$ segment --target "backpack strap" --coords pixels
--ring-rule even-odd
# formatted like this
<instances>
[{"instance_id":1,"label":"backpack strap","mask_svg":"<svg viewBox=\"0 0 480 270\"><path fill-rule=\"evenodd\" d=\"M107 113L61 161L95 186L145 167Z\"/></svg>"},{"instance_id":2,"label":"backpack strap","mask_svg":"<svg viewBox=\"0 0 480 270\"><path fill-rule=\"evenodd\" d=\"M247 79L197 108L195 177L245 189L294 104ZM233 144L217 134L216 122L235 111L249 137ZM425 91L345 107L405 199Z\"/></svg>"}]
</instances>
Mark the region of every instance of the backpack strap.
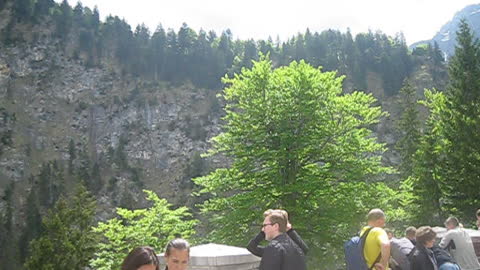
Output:
<instances>
[{"instance_id":1,"label":"backpack strap","mask_svg":"<svg viewBox=\"0 0 480 270\"><path fill-rule=\"evenodd\" d=\"M381 258L381 251L372 265L369 269L370 270L372 270L377 262L379 262Z\"/></svg>"},{"instance_id":2,"label":"backpack strap","mask_svg":"<svg viewBox=\"0 0 480 270\"><path fill-rule=\"evenodd\" d=\"M360 243L362 243L362 253L364 250L365 246L367 237L370 232L374 227L369 227L361 236L361 238L364 240ZM381 257L381 250L380 252L376 259L373 263L368 269L371 270L373 269L376 263L380 261Z\"/></svg>"}]
</instances>

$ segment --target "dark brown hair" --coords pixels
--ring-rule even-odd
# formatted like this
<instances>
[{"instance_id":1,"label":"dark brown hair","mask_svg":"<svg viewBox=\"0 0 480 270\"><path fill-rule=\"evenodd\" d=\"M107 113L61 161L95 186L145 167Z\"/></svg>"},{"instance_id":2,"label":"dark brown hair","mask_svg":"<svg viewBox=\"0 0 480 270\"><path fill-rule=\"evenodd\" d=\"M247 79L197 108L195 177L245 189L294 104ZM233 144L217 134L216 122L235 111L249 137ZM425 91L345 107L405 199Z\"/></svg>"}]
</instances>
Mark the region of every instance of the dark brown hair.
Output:
<instances>
[{"instance_id":1,"label":"dark brown hair","mask_svg":"<svg viewBox=\"0 0 480 270\"><path fill-rule=\"evenodd\" d=\"M416 228L412 226L411 226L407 228L406 227L405 234L408 237L413 237L414 239L416 232Z\"/></svg>"},{"instance_id":2,"label":"dark brown hair","mask_svg":"<svg viewBox=\"0 0 480 270\"><path fill-rule=\"evenodd\" d=\"M136 270L144 265L156 265L156 270L160 270L158 258L153 249L153 248L146 246L142 247L138 247L132 250L127 256L124 260L121 266L121 270Z\"/></svg>"},{"instance_id":3,"label":"dark brown hair","mask_svg":"<svg viewBox=\"0 0 480 270\"><path fill-rule=\"evenodd\" d=\"M435 239L436 235L435 231L429 226L422 226L416 230L416 240L418 244L425 245L426 243L427 242L432 240Z\"/></svg>"}]
</instances>

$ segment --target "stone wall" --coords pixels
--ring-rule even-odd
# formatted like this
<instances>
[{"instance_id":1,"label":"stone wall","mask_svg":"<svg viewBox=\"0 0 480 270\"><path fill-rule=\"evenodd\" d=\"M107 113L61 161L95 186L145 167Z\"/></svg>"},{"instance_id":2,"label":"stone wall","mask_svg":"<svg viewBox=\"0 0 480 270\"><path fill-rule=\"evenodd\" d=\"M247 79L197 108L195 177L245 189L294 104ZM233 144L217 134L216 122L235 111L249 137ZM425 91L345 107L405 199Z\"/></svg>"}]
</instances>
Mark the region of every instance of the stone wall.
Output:
<instances>
[{"instance_id":1,"label":"stone wall","mask_svg":"<svg viewBox=\"0 0 480 270\"><path fill-rule=\"evenodd\" d=\"M259 268L260 258L253 255L247 250L244 248L215 244L211 243L209 244L201 245L192 247L190 253L190 261L188 269L193 270L255 270ZM162 270L165 266L165 261L164 256L162 253L159 257Z\"/></svg>"}]
</instances>

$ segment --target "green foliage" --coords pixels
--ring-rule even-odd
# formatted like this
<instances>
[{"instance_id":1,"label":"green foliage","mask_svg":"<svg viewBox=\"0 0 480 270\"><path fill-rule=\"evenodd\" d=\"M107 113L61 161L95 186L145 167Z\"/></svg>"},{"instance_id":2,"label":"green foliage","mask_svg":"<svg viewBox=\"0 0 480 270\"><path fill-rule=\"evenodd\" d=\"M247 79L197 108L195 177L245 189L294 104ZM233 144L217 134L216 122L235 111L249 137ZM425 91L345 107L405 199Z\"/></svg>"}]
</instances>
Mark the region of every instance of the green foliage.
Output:
<instances>
[{"instance_id":1,"label":"green foliage","mask_svg":"<svg viewBox=\"0 0 480 270\"><path fill-rule=\"evenodd\" d=\"M406 80L400 92L401 105L403 110L398 123L398 129L401 135L396 145L402 159L400 168L402 175L407 177L412 175L412 171L414 155L418 147L420 136L420 122L418 118L417 100L416 91L412 86L409 81Z\"/></svg>"},{"instance_id":2,"label":"green foliage","mask_svg":"<svg viewBox=\"0 0 480 270\"><path fill-rule=\"evenodd\" d=\"M54 17L56 28L56 33L59 38L63 41L65 42L69 33L71 29L72 23L72 9L68 3L67 0L63 0L60 6L55 10Z\"/></svg>"},{"instance_id":3,"label":"green foliage","mask_svg":"<svg viewBox=\"0 0 480 270\"><path fill-rule=\"evenodd\" d=\"M423 205L420 209L416 209L414 218L419 221L439 224L446 216L454 214L462 218L469 218L478 207L480 195L479 183L480 159L480 141L478 135L480 128L480 59L480 48L477 41L473 41L473 36L466 22L462 20L457 37L458 44L454 56L450 59L449 68L450 82L445 94L428 91L425 92L426 99L424 103L431 112L426 124L426 130L420 141L420 145L415 157L415 164L412 177L405 181L405 185L411 189L413 206Z\"/></svg>"},{"instance_id":4,"label":"green foliage","mask_svg":"<svg viewBox=\"0 0 480 270\"><path fill-rule=\"evenodd\" d=\"M289 212L296 228L316 247L328 241L338 248L348 234L358 230L359 223L368 207L379 204L375 197L377 185L365 183L375 179L376 175L390 171L380 165L380 154L384 149L383 145L377 142L370 129L385 113L373 105L375 99L370 95L358 92L347 94L342 93L342 77L337 77L335 72L322 72L303 62L292 62L289 66L272 70L271 62L264 58L259 62L255 62L252 69L242 69L242 73L223 80L228 86L223 92L223 98L227 101L224 132L212 139L213 147L207 155L223 154L232 160L231 167L218 169L206 176L194 179L197 184L203 187L202 192L211 194L211 198L202 205L202 211L211 215L209 227L215 240L232 244L246 245L246 235L252 235L260 229L254 225L260 222L261 214L267 208L283 208Z\"/></svg>"},{"instance_id":5,"label":"green foliage","mask_svg":"<svg viewBox=\"0 0 480 270\"><path fill-rule=\"evenodd\" d=\"M25 261L29 254L28 246L31 241L36 238L41 234L42 230L42 223L41 216L39 210L39 203L37 197L36 191L32 188L29 193L27 197L27 201L25 210L26 212L26 228L22 233L20 237L19 242L20 261L23 262Z\"/></svg>"},{"instance_id":6,"label":"green foliage","mask_svg":"<svg viewBox=\"0 0 480 270\"><path fill-rule=\"evenodd\" d=\"M94 254L97 237L92 228L93 224L96 205L94 198L89 194L83 186L79 185L74 196L68 200L64 198L59 199L53 208L43 220L44 231L40 237L32 241L30 245L31 250L30 255L25 264L25 269L43 269L47 270L62 269L84 269Z\"/></svg>"},{"instance_id":7,"label":"green foliage","mask_svg":"<svg viewBox=\"0 0 480 270\"><path fill-rule=\"evenodd\" d=\"M418 150L415 154L413 161L412 176L406 179L404 183L405 190L411 194L410 201L406 210L411 213L411 219L419 224L441 224L444 210L441 208L443 195L448 187L443 176L445 168L444 159L445 155L446 141L443 135L444 129L443 127L442 116L446 109L446 99L444 94L440 92L425 90L425 100L420 103L429 108L430 114L426 122L424 134L421 137L418 146Z\"/></svg>"},{"instance_id":8,"label":"green foliage","mask_svg":"<svg viewBox=\"0 0 480 270\"><path fill-rule=\"evenodd\" d=\"M474 213L480 203L480 191L478 187L480 182L480 138L477 134L480 129L480 49L478 41L473 39L473 34L465 21L461 21L457 36L458 45L452 58L449 63L449 69L450 81L447 90L446 110L442 114L442 121L444 125L444 136L448 142L446 150L445 161L446 169L444 177L452 187L451 191L446 194L448 199L446 202L449 208L456 211L463 217L469 217Z\"/></svg>"},{"instance_id":9,"label":"green foliage","mask_svg":"<svg viewBox=\"0 0 480 270\"><path fill-rule=\"evenodd\" d=\"M104 223L100 222L94 231L103 235L102 241L97 245L95 257L91 262L91 266L99 270L119 269L121 262L131 249L138 246L148 245L157 250L162 250L168 241L180 235L184 238L188 238L195 233L193 228L197 224L197 220L192 219L191 215L186 207L182 207L175 209L171 209L172 205L168 203L165 199L160 199L153 191L144 190L148 200L154 204L150 208L133 210L117 208L117 213L119 217L113 218Z\"/></svg>"},{"instance_id":10,"label":"green foliage","mask_svg":"<svg viewBox=\"0 0 480 270\"><path fill-rule=\"evenodd\" d=\"M40 205L44 207L48 208L54 205L57 200L63 192L65 187L63 172L63 168L59 163L55 160L43 164L39 176L38 174L39 201Z\"/></svg>"},{"instance_id":11,"label":"green foliage","mask_svg":"<svg viewBox=\"0 0 480 270\"><path fill-rule=\"evenodd\" d=\"M33 14L34 1L30 0L16 0L15 2L14 0L14 5L13 10L17 21L26 21L28 22L31 18Z\"/></svg>"},{"instance_id":12,"label":"green foliage","mask_svg":"<svg viewBox=\"0 0 480 270\"><path fill-rule=\"evenodd\" d=\"M68 151L69 155L68 166L68 172L71 174L73 174L74 170L74 166L73 163L76 158L76 154L75 143L73 139L72 138L69 142Z\"/></svg>"},{"instance_id":13,"label":"green foliage","mask_svg":"<svg viewBox=\"0 0 480 270\"><path fill-rule=\"evenodd\" d=\"M278 40L275 45L272 40L233 40L233 33L227 29L218 36L215 32L195 31L184 23L176 33L172 28L167 33L160 24L152 35L149 29L144 25L139 25L132 32L132 27L119 17L108 16L105 22L100 22L98 9L91 10L78 2L73 9L66 0L56 4L53 0L17 0L15 5L19 14L26 14L17 17L26 16L22 23L43 23L48 20L44 17L51 16L56 26L55 35L62 40L62 46L66 46L69 38L76 44L72 54L81 60L88 67L113 61L119 64L119 70L124 74L130 74L148 79L163 80L176 84L191 82L197 87L215 89L222 88L220 78L227 73L232 75L243 67L251 68L253 60L258 60L258 52L268 53L277 67L287 65L293 60L304 60L316 67L322 66L329 71L337 70L341 75L347 75L347 82L355 89L367 89L368 72L374 72L381 76L385 94L392 95L398 92L404 79L409 76L415 66L430 62L429 70L436 81L443 73L442 57L434 49L425 54L416 49L415 55L409 54L405 39L402 34L390 37L378 31L358 34L354 38L350 32L343 33L332 30L312 33L309 29L292 37L282 44ZM22 35L16 34L13 22L5 30L4 40L10 43L21 39Z\"/></svg>"},{"instance_id":14,"label":"green foliage","mask_svg":"<svg viewBox=\"0 0 480 270\"><path fill-rule=\"evenodd\" d=\"M15 114L9 113L5 108L1 107L0 108L0 157L3 153L5 148L13 145L13 141L12 139L13 135L14 127L16 120Z\"/></svg>"}]
</instances>

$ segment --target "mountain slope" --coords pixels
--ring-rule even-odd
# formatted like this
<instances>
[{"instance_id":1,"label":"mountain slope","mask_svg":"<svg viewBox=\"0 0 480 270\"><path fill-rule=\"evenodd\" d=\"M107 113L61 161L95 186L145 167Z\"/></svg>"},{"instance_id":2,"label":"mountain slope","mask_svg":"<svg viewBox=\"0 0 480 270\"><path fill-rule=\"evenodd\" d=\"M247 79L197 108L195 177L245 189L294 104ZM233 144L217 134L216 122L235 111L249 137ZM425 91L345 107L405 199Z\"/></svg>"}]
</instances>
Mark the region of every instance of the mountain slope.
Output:
<instances>
[{"instance_id":1,"label":"mountain slope","mask_svg":"<svg viewBox=\"0 0 480 270\"><path fill-rule=\"evenodd\" d=\"M458 26L461 20L465 19L471 28L477 38L480 37L480 4L473 4L475 5L470 5L455 14L452 20L443 25L437 34L430 40L423 41L417 42L411 45L410 48L414 48L421 44L437 42L440 48L445 54L448 58L454 54L456 42L456 33L458 30Z\"/></svg>"}]
</instances>

